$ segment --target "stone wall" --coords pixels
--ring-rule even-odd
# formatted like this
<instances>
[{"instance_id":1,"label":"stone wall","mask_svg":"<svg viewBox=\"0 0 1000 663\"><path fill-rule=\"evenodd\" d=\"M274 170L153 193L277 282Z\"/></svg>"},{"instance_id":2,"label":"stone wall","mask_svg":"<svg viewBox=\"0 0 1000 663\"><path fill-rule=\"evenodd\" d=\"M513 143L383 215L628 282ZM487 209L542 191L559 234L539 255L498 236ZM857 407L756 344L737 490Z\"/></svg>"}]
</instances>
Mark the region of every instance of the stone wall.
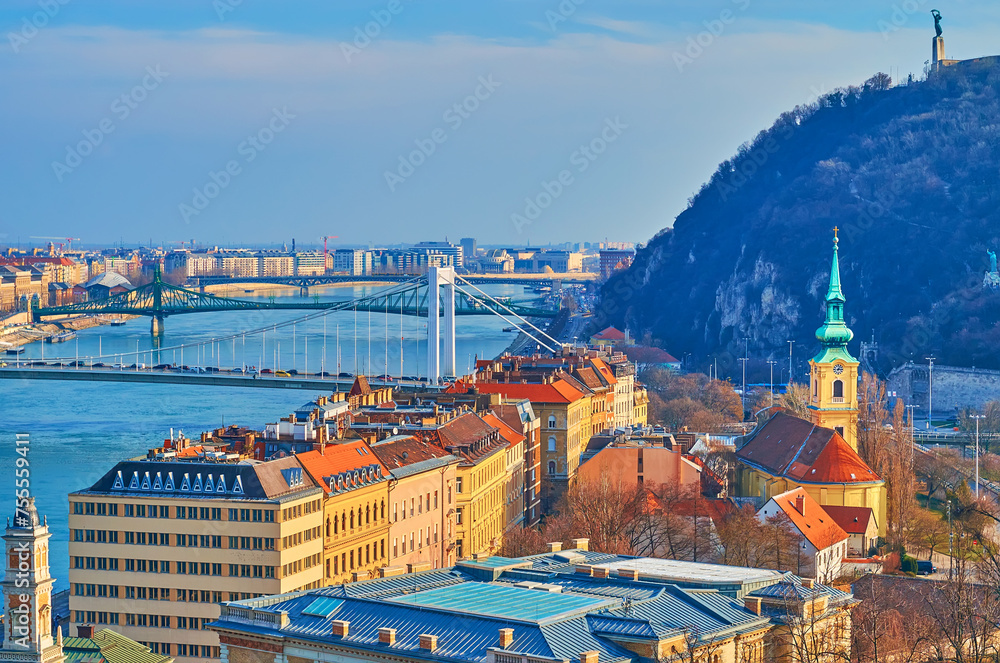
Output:
<instances>
[{"instance_id":1,"label":"stone wall","mask_svg":"<svg viewBox=\"0 0 1000 663\"><path fill-rule=\"evenodd\" d=\"M967 407L980 408L989 400L1000 400L1000 371L993 370L935 365L933 369L933 407L935 416L951 416L958 410ZM909 363L893 370L889 375L887 389L903 400L905 404L914 404L920 407L916 415L917 419L926 417L929 397L929 370L926 364L921 365Z\"/></svg>"}]
</instances>

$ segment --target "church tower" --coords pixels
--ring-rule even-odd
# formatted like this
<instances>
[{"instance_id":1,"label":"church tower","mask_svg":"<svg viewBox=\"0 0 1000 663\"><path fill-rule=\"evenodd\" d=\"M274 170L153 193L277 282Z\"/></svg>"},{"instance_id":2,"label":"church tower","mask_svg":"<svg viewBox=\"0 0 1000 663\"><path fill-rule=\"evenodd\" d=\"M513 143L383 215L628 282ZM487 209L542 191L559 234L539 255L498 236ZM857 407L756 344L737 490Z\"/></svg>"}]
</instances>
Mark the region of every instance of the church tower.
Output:
<instances>
[{"instance_id":1,"label":"church tower","mask_svg":"<svg viewBox=\"0 0 1000 663\"><path fill-rule=\"evenodd\" d=\"M848 352L847 345L854 333L848 328L844 319L844 309L845 299L841 289L839 268L837 228L834 228L833 255L828 292L826 296L826 318L815 334L822 346L820 352L810 360L810 379L809 418L816 425L836 430L853 449L857 451L856 427L857 419L858 361Z\"/></svg>"},{"instance_id":2,"label":"church tower","mask_svg":"<svg viewBox=\"0 0 1000 663\"><path fill-rule=\"evenodd\" d=\"M12 524L9 519L3 536L6 556L6 569L2 584L5 636L3 646L0 650L0 663L15 661L22 663L63 663L64 657L60 633L54 638L51 630L52 590L54 582L49 572L49 540L51 535L45 521L40 520L32 497L18 498L18 504Z\"/></svg>"}]
</instances>

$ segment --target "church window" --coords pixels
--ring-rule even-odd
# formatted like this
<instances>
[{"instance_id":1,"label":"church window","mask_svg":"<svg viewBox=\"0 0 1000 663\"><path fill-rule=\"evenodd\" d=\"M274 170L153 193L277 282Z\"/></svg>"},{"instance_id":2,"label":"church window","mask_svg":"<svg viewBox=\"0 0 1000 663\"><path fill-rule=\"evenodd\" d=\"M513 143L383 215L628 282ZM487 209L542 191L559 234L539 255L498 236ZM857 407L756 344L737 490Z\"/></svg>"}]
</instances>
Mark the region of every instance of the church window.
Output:
<instances>
[{"instance_id":1,"label":"church window","mask_svg":"<svg viewBox=\"0 0 1000 663\"><path fill-rule=\"evenodd\" d=\"M844 398L844 384L842 380L835 380L833 383L833 398Z\"/></svg>"}]
</instances>

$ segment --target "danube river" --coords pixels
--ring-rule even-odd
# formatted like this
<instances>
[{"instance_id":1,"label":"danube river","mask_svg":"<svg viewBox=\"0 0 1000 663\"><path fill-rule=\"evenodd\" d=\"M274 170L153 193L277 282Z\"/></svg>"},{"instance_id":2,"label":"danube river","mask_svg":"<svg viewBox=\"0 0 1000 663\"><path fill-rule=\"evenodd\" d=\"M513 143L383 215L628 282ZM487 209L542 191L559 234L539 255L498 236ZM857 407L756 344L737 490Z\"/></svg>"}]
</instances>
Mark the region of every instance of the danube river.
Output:
<instances>
[{"instance_id":1,"label":"danube river","mask_svg":"<svg viewBox=\"0 0 1000 663\"><path fill-rule=\"evenodd\" d=\"M202 431L230 423L259 428L321 394L298 391L172 385L0 380L0 484L8 482L7 499L0 500L4 514L10 518L14 509L14 433L30 433L30 482L40 514L46 515L53 533L51 562L58 590L68 587L67 529L68 493L88 487L122 459L138 456L170 435L171 428L193 438ZM184 345L184 350L165 350L156 355L147 318L139 318L117 327L105 326L79 331L77 338L61 344L30 344L20 359L104 356L104 363L134 363L137 349L142 363L170 363L228 367L246 365L275 369L399 375L401 358L404 376L426 374L426 319L349 311L325 315L307 322L268 330L262 344L260 335L227 340L196 348L192 344L278 324L315 312L289 310L191 314L167 318L160 348ZM515 336L502 331L508 324L494 316L457 317L456 361L461 372L471 366L476 357L496 357ZM352 299L374 291L378 286L313 289L325 301ZM520 286L484 286L489 294L524 301L533 297ZM288 300L299 297L297 289L254 294L228 293L232 297Z\"/></svg>"}]
</instances>

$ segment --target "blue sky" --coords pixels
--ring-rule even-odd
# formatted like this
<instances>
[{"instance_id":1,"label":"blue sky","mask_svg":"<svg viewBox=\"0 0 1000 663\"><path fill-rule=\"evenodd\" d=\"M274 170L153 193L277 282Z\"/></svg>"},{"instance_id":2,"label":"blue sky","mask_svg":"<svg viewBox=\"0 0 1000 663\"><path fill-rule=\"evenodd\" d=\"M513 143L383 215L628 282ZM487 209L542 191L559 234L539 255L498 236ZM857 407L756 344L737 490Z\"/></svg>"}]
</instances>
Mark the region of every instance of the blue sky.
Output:
<instances>
[{"instance_id":1,"label":"blue sky","mask_svg":"<svg viewBox=\"0 0 1000 663\"><path fill-rule=\"evenodd\" d=\"M0 8L0 77L5 93L0 109L0 131L7 156L0 165L0 243L26 243L31 235L80 237L86 242L169 242L194 238L203 243L316 242L320 235L338 235L341 243L377 244L475 236L483 243L516 244L570 241L644 241L671 222L717 165L781 112L839 86L859 83L877 71L919 75L930 52L931 8L941 9L949 58L995 54L1000 8L967 1L682 0L506 0L382 0L378 1L152 0L6 0Z\"/></svg>"}]
</instances>

